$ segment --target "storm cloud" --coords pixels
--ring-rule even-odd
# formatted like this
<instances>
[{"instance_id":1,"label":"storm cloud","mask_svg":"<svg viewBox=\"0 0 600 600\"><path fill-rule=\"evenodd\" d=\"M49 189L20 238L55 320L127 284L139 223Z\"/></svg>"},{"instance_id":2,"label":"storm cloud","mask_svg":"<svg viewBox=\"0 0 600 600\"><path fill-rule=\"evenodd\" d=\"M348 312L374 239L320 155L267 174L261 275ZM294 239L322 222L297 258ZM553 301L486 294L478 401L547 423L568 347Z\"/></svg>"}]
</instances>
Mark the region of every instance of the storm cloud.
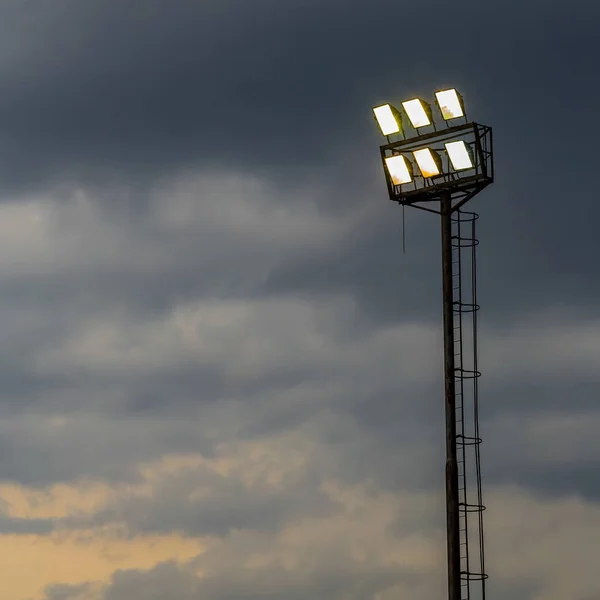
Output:
<instances>
[{"instance_id":1,"label":"storm cloud","mask_svg":"<svg viewBox=\"0 0 600 600\"><path fill-rule=\"evenodd\" d=\"M8 600L228 600L250 598L385 600L398 597L427 598L444 594L443 428L439 224L432 215L406 210L406 254L402 253L402 210L387 201L371 107L455 85L464 93L470 118L494 126L497 181L469 205L478 212L481 408L491 598L588 600L600 594L593 557L600 529L598 414L600 347L597 220L595 173L597 26L600 9L590 2L504 2L409 3L321 1L3 0L0 4L0 375L0 550L12 557L3 595Z\"/></svg>"}]
</instances>

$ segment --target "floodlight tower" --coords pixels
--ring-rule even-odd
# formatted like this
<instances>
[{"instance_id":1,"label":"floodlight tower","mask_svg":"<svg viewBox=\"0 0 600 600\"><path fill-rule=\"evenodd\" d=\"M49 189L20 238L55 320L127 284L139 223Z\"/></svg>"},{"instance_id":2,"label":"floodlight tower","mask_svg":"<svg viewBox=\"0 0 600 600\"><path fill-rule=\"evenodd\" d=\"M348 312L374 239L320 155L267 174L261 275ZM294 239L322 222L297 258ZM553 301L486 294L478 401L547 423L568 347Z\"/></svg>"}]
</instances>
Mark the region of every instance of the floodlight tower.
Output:
<instances>
[{"instance_id":1,"label":"floodlight tower","mask_svg":"<svg viewBox=\"0 0 600 600\"><path fill-rule=\"evenodd\" d=\"M481 480L479 422L477 340L476 252L478 243L475 234L476 213L463 211L461 207L493 181L492 129L487 126L468 121L462 96L453 88L435 93L437 107L445 127L438 129L429 103L418 97L402 103L402 111L389 104L373 108L375 118L388 142L380 147L385 176L390 199L400 204L439 214L441 221L446 443L446 500L448 587L448 600L485 600L485 584L486 580L483 529L483 504ZM414 133L411 137L405 134L404 115L408 117Z\"/></svg>"}]
</instances>

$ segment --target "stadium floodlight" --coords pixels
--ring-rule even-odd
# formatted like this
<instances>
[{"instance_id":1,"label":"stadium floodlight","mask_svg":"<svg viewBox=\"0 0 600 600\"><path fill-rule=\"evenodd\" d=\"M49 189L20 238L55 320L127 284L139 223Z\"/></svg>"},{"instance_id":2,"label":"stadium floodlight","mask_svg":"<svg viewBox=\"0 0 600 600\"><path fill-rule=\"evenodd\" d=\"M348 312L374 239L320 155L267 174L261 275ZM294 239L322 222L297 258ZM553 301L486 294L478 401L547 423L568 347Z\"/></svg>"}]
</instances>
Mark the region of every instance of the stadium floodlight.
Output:
<instances>
[{"instance_id":1,"label":"stadium floodlight","mask_svg":"<svg viewBox=\"0 0 600 600\"><path fill-rule=\"evenodd\" d=\"M436 100L443 118L447 120L453 119L465 116L464 104L462 96L458 93L456 89L447 89L435 93Z\"/></svg>"},{"instance_id":2,"label":"stadium floodlight","mask_svg":"<svg viewBox=\"0 0 600 600\"><path fill-rule=\"evenodd\" d=\"M391 178L394 185L400 185L409 183L413 180L412 164L402 155L397 155L386 158L385 162Z\"/></svg>"},{"instance_id":3,"label":"stadium floodlight","mask_svg":"<svg viewBox=\"0 0 600 600\"><path fill-rule=\"evenodd\" d=\"M373 108L373 112L381 130L384 136L388 136L397 133L402 133L402 120L401 113L394 107L389 104L386 104Z\"/></svg>"},{"instance_id":4,"label":"stadium floodlight","mask_svg":"<svg viewBox=\"0 0 600 600\"><path fill-rule=\"evenodd\" d=\"M423 177L434 177L441 174L441 161L439 155L435 152L428 148L424 148L413 152L413 155L417 163Z\"/></svg>"},{"instance_id":5,"label":"stadium floodlight","mask_svg":"<svg viewBox=\"0 0 600 600\"><path fill-rule=\"evenodd\" d=\"M447 143L444 145L453 168L458 171L473 168L474 166L472 152L469 146L463 141L461 140Z\"/></svg>"},{"instance_id":6,"label":"stadium floodlight","mask_svg":"<svg viewBox=\"0 0 600 600\"><path fill-rule=\"evenodd\" d=\"M467 598L485 598L487 574L485 568L482 483L479 450L482 441L479 434L478 395L477 318L476 269L475 253L478 242L475 235L476 214L462 207L494 181L492 128L479 123L468 121L462 97L454 87L436 91L430 104L419 97L405 95L407 100L398 104L403 124L410 123L406 131L401 123L402 139L388 139L380 145L379 152L389 198L403 207L411 206L440 215L442 278L445 436L446 550L448 581L447 600L463 600ZM374 110L384 132L397 132L399 127L390 116L393 108L385 105ZM469 340L468 357L462 342ZM466 518L473 513L477 518ZM387 117L388 128L383 117Z\"/></svg>"},{"instance_id":7,"label":"stadium floodlight","mask_svg":"<svg viewBox=\"0 0 600 600\"><path fill-rule=\"evenodd\" d=\"M429 104L421 99L417 98L401 103L410 120L412 125L416 129L426 126L431 125L431 108Z\"/></svg>"}]
</instances>

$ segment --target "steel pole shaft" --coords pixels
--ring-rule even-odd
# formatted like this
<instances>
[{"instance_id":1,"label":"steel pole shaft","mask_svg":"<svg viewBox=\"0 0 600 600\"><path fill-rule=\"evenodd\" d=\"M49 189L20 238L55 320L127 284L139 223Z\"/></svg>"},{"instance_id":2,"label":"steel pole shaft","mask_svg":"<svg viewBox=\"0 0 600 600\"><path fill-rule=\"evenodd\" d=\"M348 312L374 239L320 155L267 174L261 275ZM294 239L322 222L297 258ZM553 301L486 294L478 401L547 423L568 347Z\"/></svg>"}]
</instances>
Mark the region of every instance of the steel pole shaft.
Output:
<instances>
[{"instance_id":1,"label":"steel pole shaft","mask_svg":"<svg viewBox=\"0 0 600 600\"><path fill-rule=\"evenodd\" d=\"M446 494L447 548L448 571L448 600L461 600L459 508L458 475L456 433L456 405L454 327L452 245L452 208L450 195L443 195L440 200L442 255L443 324L444 336L445 409L446 429L446 467L445 472Z\"/></svg>"}]
</instances>

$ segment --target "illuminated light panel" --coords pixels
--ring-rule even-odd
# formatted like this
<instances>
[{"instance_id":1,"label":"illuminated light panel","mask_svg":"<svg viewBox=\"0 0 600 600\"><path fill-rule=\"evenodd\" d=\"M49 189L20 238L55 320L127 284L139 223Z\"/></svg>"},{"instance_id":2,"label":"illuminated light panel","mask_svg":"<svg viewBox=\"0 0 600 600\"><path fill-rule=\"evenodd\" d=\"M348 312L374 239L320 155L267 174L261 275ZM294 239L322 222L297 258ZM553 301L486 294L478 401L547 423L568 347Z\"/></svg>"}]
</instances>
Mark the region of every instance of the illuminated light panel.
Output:
<instances>
[{"instance_id":1,"label":"illuminated light panel","mask_svg":"<svg viewBox=\"0 0 600 600\"><path fill-rule=\"evenodd\" d=\"M415 129L426 126L431 124L430 116L431 112L429 105L418 98L401 103Z\"/></svg>"},{"instance_id":2,"label":"illuminated light panel","mask_svg":"<svg viewBox=\"0 0 600 600\"><path fill-rule=\"evenodd\" d=\"M396 155L385 159L386 166L389 172L394 185L400 185L412 182L412 166L403 155Z\"/></svg>"},{"instance_id":3,"label":"illuminated light panel","mask_svg":"<svg viewBox=\"0 0 600 600\"><path fill-rule=\"evenodd\" d=\"M387 136L401 131L401 126L400 115L395 111L391 105L387 104L373 108L373 112L381 130L383 135Z\"/></svg>"},{"instance_id":4,"label":"illuminated light panel","mask_svg":"<svg viewBox=\"0 0 600 600\"><path fill-rule=\"evenodd\" d=\"M438 154L427 148L413 152L413 154L423 177L432 177L440 175L441 162Z\"/></svg>"},{"instance_id":5,"label":"illuminated light panel","mask_svg":"<svg viewBox=\"0 0 600 600\"><path fill-rule=\"evenodd\" d=\"M455 170L462 170L472 168L474 167L471 151L464 141L457 141L453 142L447 143L445 145L451 164Z\"/></svg>"},{"instance_id":6,"label":"illuminated light panel","mask_svg":"<svg viewBox=\"0 0 600 600\"><path fill-rule=\"evenodd\" d=\"M441 91L435 93L436 99L444 120L448 120L465 116L464 115L464 107L462 99L456 89L450 89Z\"/></svg>"}]
</instances>

